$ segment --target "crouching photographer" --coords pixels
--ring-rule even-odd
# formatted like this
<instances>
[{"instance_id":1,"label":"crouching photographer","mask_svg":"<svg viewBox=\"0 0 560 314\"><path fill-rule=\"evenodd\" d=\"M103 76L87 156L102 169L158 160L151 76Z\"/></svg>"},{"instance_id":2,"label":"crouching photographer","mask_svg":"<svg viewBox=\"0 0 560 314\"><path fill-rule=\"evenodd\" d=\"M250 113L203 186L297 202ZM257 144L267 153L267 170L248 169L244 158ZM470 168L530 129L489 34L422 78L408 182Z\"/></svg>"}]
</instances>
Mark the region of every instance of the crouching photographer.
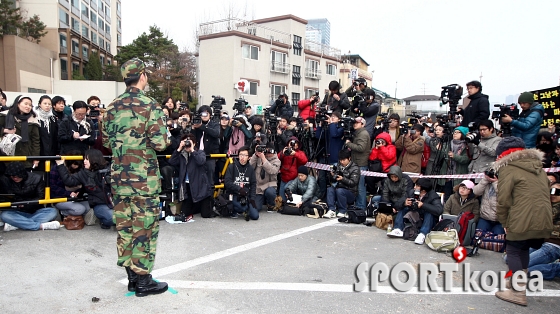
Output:
<instances>
[{"instance_id":1,"label":"crouching photographer","mask_svg":"<svg viewBox=\"0 0 560 314\"><path fill-rule=\"evenodd\" d=\"M233 204L233 213L230 218L237 218L239 213L243 213L246 220L256 220L260 217L255 203L256 193L256 187L257 183L254 168L248 163L249 157L249 148L245 146L238 150L238 159L228 166L224 179L225 188L228 195Z\"/></svg>"},{"instance_id":2,"label":"crouching photographer","mask_svg":"<svg viewBox=\"0 0 560 314\"><path fill-rule=\"evenodd\" d=\"M327 199L328 211L322 218L328 218L343 217L347 211L348 205L352 204L355 201L358 190L358 184L360 180L360 169L351 159L351 151L344 149L339 152L338 157L339 160L337 165L332 167L331 176L332 186L327 189ZM338 208L338 216L336 213Z\"/></svg>"},{"instance_id":3,"label":"crouching photographer","mask_svg":"<svg viewBox=\"0 0 560 314\"><path fill-rule=\"evenodd\" d=\"M255 203L257 211L261 210L264 203L266 203L268 212L272 212L275 205L276 192L277 188L277 175L281 166L281 162L278 158L274 150L274 146L271 142L268 146L261 145L255 146L255 152L249 160L250 165L255 169L256 179L257 185Z\"/></svg>"},{"instance_id":4,"label":"crouching photographer","mask_svg":"<svg viewBox=\"0 0 560 314\"><path fill-rule=\"evenodd\" d=\"M181 211L180 220L187 222L192 219L193 214L200 212L203 218L211 218L215 216L212 209L212 200L211 198L214 188L213 184L209 183L206 162L206 155L203 150L195 149L196 145L196 137L192 134L187 134L182 137L178 148L173 153L169 160L169 164L179 168L179 176L180 180L178 198L181 203Z\"/></svg>"}]
</instances>

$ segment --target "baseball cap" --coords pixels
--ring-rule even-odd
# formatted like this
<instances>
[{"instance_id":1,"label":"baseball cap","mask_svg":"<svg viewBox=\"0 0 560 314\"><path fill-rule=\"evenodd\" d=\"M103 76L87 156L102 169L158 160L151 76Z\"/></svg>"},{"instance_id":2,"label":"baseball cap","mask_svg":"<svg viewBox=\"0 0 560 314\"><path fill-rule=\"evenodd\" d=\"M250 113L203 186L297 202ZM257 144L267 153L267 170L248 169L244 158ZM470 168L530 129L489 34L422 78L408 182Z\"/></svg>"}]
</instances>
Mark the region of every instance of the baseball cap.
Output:
<instances>
[{"instance_id":1,"label":"baseball cap","mask_svg":"<svg viewBox=\"0 0 560 314\"><path fill-rule=\"evenodd\" d=\"M364 118L362 117L357 117L356 119L355 117L355 122L359 122L363 124L364 126L366 123L366 122Z\"/></svg>"},{"instance_id":2,"label":"baseball cap","mask_svg":"<svg viewBox=\"0 0 560 314\"><path fill-rule=\"evenodd\" d=\"M468 180L464 180L459 184L462 185L463 185L469 189L473 189L474 185L474 183L472 181Z\"/></svg>"},{"instance_id":3,"label":"baseball cap","mask_svg":"<svg viewBox=\"0 0 560 314\"><path fill-rule=\"evenodd\" d=\"M151 71L147 69L145 63L141 60L138 58L134 58L125 62L121 67L121 74L123 78L124 79L135 78L139 77L142 73L152 73Z\"/></svg>"},{"instance_id":4,"label":"baseball cap","mask_svg":"<svg viewBox=\"0 0 560 314\"><path fill-rule=\"evenodd\" d=\"M221 116L221 120L222 119L230 120L230 117L227 115L225 114Z\"/></svg>"}]
</instances>

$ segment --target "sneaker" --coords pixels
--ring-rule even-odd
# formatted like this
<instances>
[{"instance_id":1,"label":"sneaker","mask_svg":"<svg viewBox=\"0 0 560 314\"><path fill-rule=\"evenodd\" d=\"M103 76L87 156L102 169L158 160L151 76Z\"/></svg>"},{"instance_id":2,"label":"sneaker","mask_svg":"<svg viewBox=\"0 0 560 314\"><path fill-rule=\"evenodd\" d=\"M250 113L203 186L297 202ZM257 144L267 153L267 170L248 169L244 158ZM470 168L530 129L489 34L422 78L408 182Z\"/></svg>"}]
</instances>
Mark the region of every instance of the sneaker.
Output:
<instances>
[{"instance_id":1,"label":"sneaker","mask_svg":"<svg viewBox=\"0 0 560 314\"><path fill-rule=\"evenodd\" d=\"M45 223L42 223L41 225L41 229L44 230L57 230L60 228L60 224L57 220Z\"/></svg>"},{"instance_id":2,"label":"sneaker","mask_svg":"<svg viewBox=\"0 0 560 314\"><path fill-rule=\"evenodd\" d=\"M345 213L340 213L340 212L335 216L339 218L344 218L346 216Z\"/></svg>"},{"instance_id":3,"label":"sneaker","mask_svg":"<svg viewBox=\"0 0 560 314\"><path fill-rule=\"evenodd\" d=\"M230 218L235 219L239 218L238 217L238 214L236 213L232 213L230 217Z\"/></svg>"},{"instance_id":4,"label":"sneaker","mask_svg":"<svg viewBox=\"0 0 560 314\"><path fill-rule=\"evenodd\" d=\"M403 232L399 229L393 229L391 232L387 233L387 236L390 237L397 237L402 238L403 236Z\"/></svg>"},{"instance_id":5,"label":"sneaker","mask_svg":"<svg viewBox=\"0 0 560 314\"><path fill-rule=\"evenodd\" d=\"M267 213L271 213L274 212L274 206L267 205Z\"/></svg>"},{"instance_id":6,"label":"sneaker","mask_svg":"<svg viewBox=\"0 0 560 314\"><path fill-rule=\"evenodd\" d=\"M336 217L336 213L334 211L330 210L329 211L321 217L326 218L334 218Z\"/></svg>"},{"instance_id":7,"label":"sneaker","mask_svg":"<svg viewBox=\"0 0 560 314\"><path fill-rule=\"evenodd\" d=\"M20 229L7 223L4 223L4 231L6 232L15 230Z\"/></svg>"},{"instance_id":8,"label":"sneaker","mask_svg":"<svg viewBox=\"0 0 560 314\"><path fill-rule=\"evenodd\" d=\"M424 244L425 239L425 235L421 233L419 233L414 242L416 242L414 243L420 245Z\"/></svg>"}]
</instances>

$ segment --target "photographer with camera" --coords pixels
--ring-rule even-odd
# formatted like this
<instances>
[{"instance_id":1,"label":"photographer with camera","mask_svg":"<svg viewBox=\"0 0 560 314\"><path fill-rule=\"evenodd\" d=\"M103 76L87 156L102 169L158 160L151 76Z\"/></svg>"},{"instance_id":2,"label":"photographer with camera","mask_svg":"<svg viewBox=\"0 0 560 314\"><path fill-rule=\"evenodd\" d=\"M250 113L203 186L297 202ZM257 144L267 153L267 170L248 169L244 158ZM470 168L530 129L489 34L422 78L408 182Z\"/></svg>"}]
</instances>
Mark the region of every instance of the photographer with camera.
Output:
<instances>
[{"instance_id":1,"label":"photographer with camera","mask_svg":"<svg viewBox=\"0 0 560 314\"><path fill-rule=\"evenodd\" d=\"M190 109L185 109L187 110L182 110L179 114L179 119L178 121L180 125L180 130L181 136L187 134L192 133L191 116Z\"/></svg>"},{"instance_id":2,"label":"photographer with camera","mask_svg":"<svg viewBox=\"0 0 560 314\"><path fill-rule=\"evenodd\" d=\"M289 127L288 120L291 118L288 116L281 116L278 124L278 128L276 130L275 143L275 147L276 151L280 151L285 148L290 138L294 136L293 127Z\"/></svg>"},{"instance_id":3,"label":"photographer with camera","mask_svg":"<svg viewBox=\"0 0 560 314\"><path fill-rule=\"evenodd\" d=\"M367 82L363 77L362 79L361 77L354 80L353 80L352 84L345 92L346 96L350 98L363 93L365 92L365 90L369 89L367 86Z\"/></svg>"},{"instance_id":4,"label":"photographer with camera","mask_svg":"<svg viewBox=\"0 0 560 314\"><path fill-rule=\"evenodd\" d=\"M239 148L250 145L253 136L250 130L253 127L249 124L244 115L236 115L231 121L232 128L231 129L231 134L229 144L229 153L236 155Z\"/></svg>"},{"instance_id":5,"label":"photographer with camera","mask_svg":"<svg viewBox=\"0 0 560 314\"><path fill-rule=\"evenodd\" d=\"M186 134L181 137L180 143L176 150L174 150L168 164L179 168L179 184L178 201L181 202L181 220L187 222L191 220L194 214L200 212L203 218L211 218L215 216L212 207L212 197L214 189L213 182L209 181L206 164L206 153L196 148L196 137L192 134Z\"/></svg>"},{"instance_id":6,"label":"photographer with camera","mask_svg":"<svg viewBox=\"0 0 560 314\"><path fill-rule=\"evenodd\" d=\"M403 231L405 226L404 221L404 217L409 211L414 210L418 212L422 222L419 232L414 242L419 245L423 244L426 236L432 229L437 221L438 217L442 214L443 210L440 197L432 188L432 184L430 180L426 178L419 178L414 186L414 198L407 198L404 203L404 208L400 210L393 209L393 212L397 214L394 219L394 227L392 231L386 235L389 237L403 237Z\"/></svg>"},{"instance_id":7,"label":"photographer with camera","mask_svg":"<svg viewBox=\"0 0 560 314\"><path fill-rule=\"evenodd\" d=\"M252 107L248 104L247 104L244 111L243 115L245 116L247 122L251 125L253 125L255 117L256 118L258 117L252 113Z\"/></svg>"},{"instance_id":8,"label":"photographer with camera","mask_svg":"<svg viewBox=\"0 0 560 314\"><path fill-rule=\"evenodd\" d=\"M328 211L321 217L326 218L344 217L347 211L348 206L355 201L355 196L358 190L357 186L360 180L360 169L352 160L351 153L348 149L344 149L339 152L337 165L332 167L330 174L332 185L327 190L327 201ZM338 209L338 215L336 213Z\"/></svg>"},{"instance_id":9,"label":"photographer with camera","mask_svg":"<svg viewBox=\"0 0 560 314\"><path fill-rule=\"evenodd\" d=\"M353 113L364 117L366 121L365 128L368 132L370 136L370 138L374 138L374 131L377 121L377 116L380 109L380 104L375 101L375 97L376 95L374 90L368 88L363 92L364 98L357 102L355 107L353 107Z\"/></svg>"},{"instance_id":10,"label":"photographer with camera","mask_svg":"<svg viewBox=\"0 0 560 314\"><path fill-rule=\"evenodd\" d=\"M506 115L500 120L504 123L511 123L512 131L512 136L519 137L523 139L527 148L535 148L537 143L536 142L544 116L544 107L540 104L534 101L534 94L530 92L524 92L519 96L518 101L522 111L519 115L519 119L513 120L510 116Z\"/></svg>"},{"instance_id":11,"label":"photographer with camera","mask_svg":"<svg viewBox=\"0 0 560 314\"><path fill-rule=\"evenodd\" d=\"M327 111L338 112L343 115L343 111L350 108L350 103L348 97L345 93L341 93L340 90L342 87L338 81L334 80L328 84L329 93L325 97L322 102L322 107L326 107Z\"/></svg>"},{"instance_id":12,"label":"photographer with camera","mask_svg":"<svg viewBox=\"0 0 560 314\"><path fill-rule=\"evenodd\" d=\"M260 211L266 202L267 208L267 212L272 212L275 205L275 200L277 193L277 176L281 166L281 162L275 152L273 144L269 143L268 145L257 145L255 148L255 152L251 157L249 161L250 165L255 169L256 179L257 182L255 203L257 211Z\"/></svg>"},{"instance_id":13,"label":"photographer with camera","mask_svg":"<svg viewBox=\"0 0 560 314\"><path fill-rule=\"evenodd\" d=\"M257 182L255 172L252 166L248 163L249 159L249 149L246 145L238 150L238 157L233 163L228 166L224 179L226 193L229 194L233 204L233 213L230 218L237 218L239 213L243 213L246 220L250 219L255 220L259 220L259 214L255 203Z\"/></svg>"},{"instance_id":14,"label":"photographer with camera","mask_svg":"<svg viewBox=\"0 0 560 314\"><path fill-rule=\"evenodd\" d=\"M471 81L466 84L467 87L468 97L470 101L466 107L458 109L458 114L462 115L463 119L462 118L461 126L468 127L471 122L474 122L476 127L478 123L489 118L490 114L490 106L487 95L481 93L482 89L482 84L478 81Z\"/></svg>"},{"instance_id":15,"label":"photographer with camera","mask_svg":"<svg viewBox=\"0 0 560 314\"><path fill-rule=\"evenodd\" d=\"M486 171L484 178L481 179L479 183L474 186L473 192L476 197L481 197L480 208L480 214L476 229L480 229L485 232L490 231L496 235L505 233L502 225L498 220L496 208L497 204L498 186L498 178L492 169L491 171Z\"/></svg>"},{"instance_id":16,"label":"photographer with camera","mask_svg":"<svg viewBox=\"0 0 560 314\"><path fill-rule=\"evenodd\" d=\"M254 116L253 119L251 131L252 137L252 142L250 146L250 149L251 157L255 151L256 146L261 145L262 145L266 146L268 142L268 138L264 129L264 121L259 117ZM274 149L274 147L271 148Z\"/></svg>"},{"instance_id":17,"label":"photographer with camera","mask_svg":"<svg viewBox=\"0 0 560 314\"><path fill-rule=\"evenodd\" d=\"M316 194L318 186L315 177L309 174L308 168L304 166L300 166L298 169L298 177L291 181L287 183L285 190L287 195L289 190L292 194L302 195L301 202L296 204L296 207L303 209L303 212L315 201L317 200Z\"/></svg>"},{"instance_id":18,"label":"photographer with camera","mask_svg":"<svg viewBox=\"0 0 560 314\"><path fill-rule=\"evenodd\" d=\"M316 115L315 108L316 110L316 105L320 102L320 98L317 91L317 93L312 96L308 99L306 99L298 101L299 115L302 119L306 120L310 117L314 119Z\"/></svg>"},{"instance_id":19,"label":"photographer with camera","mask_svg":"<svg viewBox=\"0 0 560 314\"><path fill-rule=\"evenodd\" d=\"M316 151L317 157L317 162L321 163L325 163L329 165L335 165L338 161L338 153L343 148L344 142L343 138L344 128L338 123L342 117L339 112L333 112L330 116L326 116L327 120L322 123L318 123L315 133L315 137L318 142ZM328 179L326 170L320 170L318 180L319 191L318 194L321 199L324 199L326 195Z\"/></svg>"},{"instance_id":20,"label":"photographer with camera","mask_svg":"<svg viewBox=\"0 0 560 314\"><path fill-rule=\"evenodd\" d=\"M482 120L478 126L478 133L468 133L466 139L470 146L470 150L473 154L472 159L468 167L469 173L480 173L485 172L496 159L496 148L502 139L502 138L496 135L493 122L490 120ZM481 179L475 179L476 183Z\"/></svg>"},{"instance_id":21,"label":"photographer with camera","mask_svg":"<svg viewBox=\"0 0 560 314\"><path fill-rule=\"evenodd\" d=\"M360 167L360 170L367 171L368 169L368 165L369 155L371 151L371 140L368 132L365 128L366 120L362 117L357 117L354 122L353 126L354 132L352 140L346 139L345 146L351 150L353 163ZM358 195L356 199L356 207L360 209L366 209L366 195L365 176L361 175L358 186Z\"/></svg>"},{"instance_id":22,"label":"photographer with camera","mask_svg":"<svg viewBox=\"0 0 560 314\"><path fill-rule=\"evenodd\" d=\"M403 172L421 173L421 160L424 149L424 137L422 136L424 129L421 124L415 124L407 133L400 135L395 144L398 151L402 151L398 159L397 163L401 168Z\"/></svg>"},{"instance_id":23,"label":"photographer with camera","mask_svg":"<svg viewBox=\"0 0 560 314\"><path fill-rule=\"evenodd\" d=\"M220 128L219 124L211 119L212 115L212 110L210 106L204 105L198 109L198 117L193 118L192 123L193 132L196 137L197 148L205 152L207 155L219 153L219 147L220 143L219 139L220 133ZM216 160L207 156L207 163L209 178L209 182L214 183L214 175Z\"/></svg>"},{"instance_id":24,"label":"photographer with camera","mask_svg":"<svg viewBox=\"0 0 560 314\"><path fill-rule=\"evenodd\" d=\"M273 114L278 117L282 117L284 116L288 117L288 119L293 116L294 112L294 111L288 99L288 95L284 93L283 93L279 95L279 96L271 105L270 110L271 114Z\"/></svg>"},{"instance_id":25,"label":"photographer with camera","mask_svg":"<svg viewBox=\"0 0 560 314\"><path fill-rule=\"evenodd\" d=\"M300 150L299 144L300 145L298 138L294 136L290 138L290 139L286 147L282 151L278 153L278 157L281 162L281 170L280 168L281 180L279 190L279 194L285 202L286 201L285 192L285 188L287 183L297 177L297 169L301 166L305 165L308 161L308 159L304 152Z\"/></svg>"}]
</instances>

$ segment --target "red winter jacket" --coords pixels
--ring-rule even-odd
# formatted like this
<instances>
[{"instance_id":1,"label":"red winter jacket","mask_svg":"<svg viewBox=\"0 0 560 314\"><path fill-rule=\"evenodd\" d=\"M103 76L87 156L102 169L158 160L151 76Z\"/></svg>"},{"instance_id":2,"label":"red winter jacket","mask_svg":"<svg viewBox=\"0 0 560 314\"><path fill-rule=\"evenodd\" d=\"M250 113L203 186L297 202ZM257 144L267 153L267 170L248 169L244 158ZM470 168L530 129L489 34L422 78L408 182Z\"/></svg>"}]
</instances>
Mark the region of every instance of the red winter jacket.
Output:
<instances>
[{"instance_id":1,"label":"red winter jacket","mask_svg":"<svg viewBox=\"0 0 560 314\"><path fill-rule=\"evenodd\" d=\"M299 112L299 116L304 119L304 120L308 118L308 117L315 118L316 114L316 113L311 107L311 101L308 99L303 99L305 100L300 100L298 103Z\"/></svg>"},{"instance_id":2,"label":"red winter jacket","mask_svg":"<svg viewBox=\"0 0 560 314\"><path fill-rule=\"evenodd\" d=\"M392 165L395 165L397 160L397 154L395 145L391 144L391 137L389 133L383 132L376 136L376 140L379 139L383 139L389 145L378 148L374 147L370 153L369 160L373 160L378 159L381 161L383 172L387 173Z\"/></svg>"},{"instance_id":3,"label":"red winter jacket","mask_svg":"<svg viewBox=\"0 0 560 314\"><path fill-rule=\"evenodd\" d=\"M294 156L288 156L284 155L283 151L277 154L281 162L281 166L280 170L281 174L281 180L286 183L296 178L298 174L297 170L299 166L305 165L308 161L307 157L303 151L297 150Z\"/></svg>"}]
</instances>

